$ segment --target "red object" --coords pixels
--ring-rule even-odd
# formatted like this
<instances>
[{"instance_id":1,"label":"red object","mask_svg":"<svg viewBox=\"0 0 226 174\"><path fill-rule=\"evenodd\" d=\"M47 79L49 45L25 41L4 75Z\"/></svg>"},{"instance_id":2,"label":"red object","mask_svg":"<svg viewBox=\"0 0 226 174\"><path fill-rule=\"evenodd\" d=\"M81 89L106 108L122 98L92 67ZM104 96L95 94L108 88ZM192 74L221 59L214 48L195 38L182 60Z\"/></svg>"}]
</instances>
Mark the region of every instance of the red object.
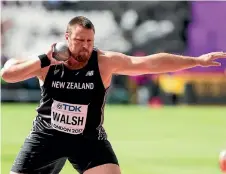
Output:
<instances>
[{"instance_id":1,"label":"red object","mask_svg":"<svg viewBox=\"0 0 226 174\"><path fill-rule=\"evenodd\" d=\"M163 104L160 98L158 97L153 97L149 102L149 106L156 108L159 108L163 106Z\"/></svg>"},{"instance_id":2,"label":"red object","mask_svg":"<svg viewBox=\"0 0 226 174\"><path fill-rule=\"evenodd\" d=\"M226 151L222 151L220 154L219 163L221 171L226 174Z\"/></svg>"}]
</instances>

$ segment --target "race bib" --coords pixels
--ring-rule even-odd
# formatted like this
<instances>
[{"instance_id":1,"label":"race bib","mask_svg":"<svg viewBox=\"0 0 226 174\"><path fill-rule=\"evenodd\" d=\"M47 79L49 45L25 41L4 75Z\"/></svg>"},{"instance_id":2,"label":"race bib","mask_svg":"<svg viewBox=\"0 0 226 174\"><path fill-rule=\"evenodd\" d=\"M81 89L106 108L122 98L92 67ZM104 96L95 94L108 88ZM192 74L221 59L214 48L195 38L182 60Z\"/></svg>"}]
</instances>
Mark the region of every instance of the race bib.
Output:
<instances>
[{"instance_id":1,"label":"race bib","mask_svg":"<svg viewBox=\"0 0 226 174\"><path fill-rule=\"evenodd\" d=\"M88 105L68 104L69 103L59 102L54 100L51 109L51 124L54 129L67 133L74 134L80 134L84 131L86 122L88 107Z\"/></svg>"}]
</instances>

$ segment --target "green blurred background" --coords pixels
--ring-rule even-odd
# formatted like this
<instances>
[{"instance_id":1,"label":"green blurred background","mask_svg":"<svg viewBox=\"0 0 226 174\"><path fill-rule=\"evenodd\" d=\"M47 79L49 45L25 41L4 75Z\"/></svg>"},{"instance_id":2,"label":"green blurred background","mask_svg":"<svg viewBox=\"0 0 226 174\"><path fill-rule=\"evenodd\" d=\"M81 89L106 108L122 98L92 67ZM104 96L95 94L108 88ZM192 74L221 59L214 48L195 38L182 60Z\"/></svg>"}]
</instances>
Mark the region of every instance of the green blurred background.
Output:
<instances>
[{"instance_id":1,"label":"green blurred background","mask_svg":"<svg viewBox=\"0 0 226 174\"><path fill-rule=\"evenodd\" d=\"M123 174L188 174L220 174L218 159L220 151L226 147L226 116L225 118L226 108L213 106L209 107L192 107L186 106L174 107L152 108L145 106L135 106L107 105L105 112L105 121L104 126L108 134L108 136L118 157ZM12 163L20 148L25 138L29 134L35 114L34 108L38 105L34 104L11 104L3 103L2 106L2 157L2 174L9 173ZM63 174L76 173L68 162L61 173Z\"/></svg>"}]
</instances>

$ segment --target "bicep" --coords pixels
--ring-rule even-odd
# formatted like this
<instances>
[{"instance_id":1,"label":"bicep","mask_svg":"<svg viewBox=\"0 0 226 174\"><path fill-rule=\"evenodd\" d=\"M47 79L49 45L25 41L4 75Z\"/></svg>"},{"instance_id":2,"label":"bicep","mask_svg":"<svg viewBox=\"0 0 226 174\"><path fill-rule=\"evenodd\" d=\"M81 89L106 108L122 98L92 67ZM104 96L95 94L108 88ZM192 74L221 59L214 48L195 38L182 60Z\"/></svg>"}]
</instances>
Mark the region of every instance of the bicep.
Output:
<instances>
[{"instance_id":1,"label":"bicep","mask_svg":"<svg viewBox=\"0 0 226 174\"><path fill-rule=\"evenodd\" d=\"M113 73L115 74L126 75L139 75L146 74L150 73L150 69L148 67L148 63L147 65L148 60L147 57L140 57L128 56L124 54L121 54L116 57L115 58L115 68Z\"/></svg>"}]
</instances>

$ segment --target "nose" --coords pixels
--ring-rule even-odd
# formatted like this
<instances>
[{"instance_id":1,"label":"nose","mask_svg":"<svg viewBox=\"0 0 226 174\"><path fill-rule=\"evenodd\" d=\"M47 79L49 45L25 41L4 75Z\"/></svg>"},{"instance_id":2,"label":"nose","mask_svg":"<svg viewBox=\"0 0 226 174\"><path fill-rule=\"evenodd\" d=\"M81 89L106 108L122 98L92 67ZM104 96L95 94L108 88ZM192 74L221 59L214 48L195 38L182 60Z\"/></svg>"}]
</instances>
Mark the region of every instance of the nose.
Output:
<instances>
[{"instance_id":1,"label":"nose","mask_svg":"<svg viewBox=\"0 0 226 174\"><path fill-rule=\"evenodd\" d=\"M88 49L88 42L86 41L84 41L82 46L84 47L82 48Z\"/></svg>"}]
</instances>

